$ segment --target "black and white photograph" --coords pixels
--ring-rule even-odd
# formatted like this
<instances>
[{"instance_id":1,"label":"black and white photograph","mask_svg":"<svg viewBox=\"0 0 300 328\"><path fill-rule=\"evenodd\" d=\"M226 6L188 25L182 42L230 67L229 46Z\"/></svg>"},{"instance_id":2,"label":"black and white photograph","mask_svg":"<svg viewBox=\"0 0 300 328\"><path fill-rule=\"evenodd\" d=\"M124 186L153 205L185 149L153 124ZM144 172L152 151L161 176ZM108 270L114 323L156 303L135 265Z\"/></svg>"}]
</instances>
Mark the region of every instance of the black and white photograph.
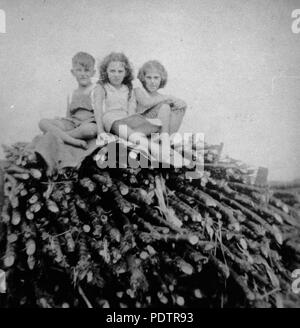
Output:
<instances>
[{"instance_id":1,"label":"black and white photograph","mask_svg":"<svg viewBox=\"0 0 300 328\"><path fill-rule=\"evenodd\" d=\"M108 309L102 320L109 326L176 324L198 325L197 309L300 308L300 0L294 0L18 0L0 0L0 304L0 308L33 308Z\"/></svg>"}]
</instances>

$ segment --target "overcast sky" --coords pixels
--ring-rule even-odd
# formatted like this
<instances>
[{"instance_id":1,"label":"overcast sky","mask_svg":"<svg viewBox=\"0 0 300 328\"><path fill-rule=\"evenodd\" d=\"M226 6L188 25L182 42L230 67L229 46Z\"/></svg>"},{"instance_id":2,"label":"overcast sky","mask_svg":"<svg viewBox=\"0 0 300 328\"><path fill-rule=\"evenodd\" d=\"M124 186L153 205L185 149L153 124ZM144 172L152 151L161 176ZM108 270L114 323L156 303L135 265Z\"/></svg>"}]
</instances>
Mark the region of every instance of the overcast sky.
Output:
<instances>
[{"instance_id":1,"label":"overcast sky","mask_svg":"<svg viewBox=\"0 0 300 328\"><path fill-rule=\"evenodd\" d=\"M0 34L0 143L9 144L18 141L29 141L39 132L37 125L40 118L65 115L66 93L76 85L70 73L71 58L78 51L88 51L99 60L112 51L123 51L133 63L136 71L147 60L158 59L165 65L169 73L169 82L164 91L185 99L189 107L180 132L204 132L208 142L215 143L225 142L224 153L253 165L267 166L270 170L269 179L290 179L300 176L299 166L300 160L300 35L292 32L292 11L300 6L300 1L286 0L226 0L126 0L0 0L0 8L6 12L6 34ZM4 154L0 149L0 158Z\"/></svg>"}]
</instances>

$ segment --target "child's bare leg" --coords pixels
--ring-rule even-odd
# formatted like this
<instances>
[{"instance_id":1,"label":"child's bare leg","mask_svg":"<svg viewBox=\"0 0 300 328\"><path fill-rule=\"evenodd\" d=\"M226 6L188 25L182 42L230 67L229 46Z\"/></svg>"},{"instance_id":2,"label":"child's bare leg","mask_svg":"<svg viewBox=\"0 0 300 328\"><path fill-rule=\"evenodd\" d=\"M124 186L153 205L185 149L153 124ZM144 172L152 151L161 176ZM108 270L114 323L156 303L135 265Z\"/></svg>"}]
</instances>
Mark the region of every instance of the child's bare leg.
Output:
<instances>
[{"instance_id":1,"label":"child's bare leg","mask_svg":"<svg viewBox=\"0 0 300 328\"><path fill-rule=\"evenodd\" d=\"M42 131L46 133L46 132L50 132L55 135L57 135L64 143L72 145L77 147L86 148L86 142L83 140L79 140L74 138L70 136L64 131L65 127L63 123L58 120L44 119L43 119L39 122L39 126Z\"/></svg>"},{"instance_id":2,"label":"child's bare leg","mask_svg":"<svg viewBox=\"0 0 300 328\"><path fill-rule=\"evenodd\" d=\"M53 125L60 129L60 130L65 131L66 129L65 124L61 121L58 119L41 119L39 122L39 127L42 132L45 132L43 133L49 132L49 126L51 130L50 124L51 126Z\"/></svg>"},{"instance_id":3,"label":"child's bare leg","mask_svg":"<svg viewBox=\"0 0 300 328\"><path fill-rule=\"evenodd\" d=\"M120 120L113 123L112 127L110 132L117 135L122 138L131 142L137 145L138 149L148 152L148 145L149 143L147 138L143 133L137 132L133 129L124 123L124 120Z\"/></svg>"},{"instance_id":4,"label":"child's bare leg","mask_svg":"<svg viewBox=\"0 0 300 328\"><path fill-rule=\"evenodd\" d=\"M66 132L68 135L74 138L79 139L86 139L84 140L92 139L97 137L97 125L94 123L85 123L74 129Z\"/></svg>"},{"instance_id":5,"label":"child's bare leg","mask_svg":"<svg viewBox=\"0 0 300 328\"><path fill-rule=\"evenodd\" d=\"M162 125L160 137L162 150L162 160L168 161L170 156L172 157L172 164L177 167L180 167L184 165L188 165L189 161L181 156L177 151L171 149L170 143L170 139L171 131L180 126L181 122L179 117L173 116L173 112L170 107L170 106L166 104L162 104L158 112L158 118L162 121Z\"/></svg>"},{"instance_id":6,"label":"child's bare leg","mask_svg":"<svg viewBox=\"0 0 300 328\"><path fill-rule=\"evenodd\" d=\"M147 152L150 150L152 155L159 161L160 161L171 164L170 161L170 156L169 152L166 153L162 152L162 147L158 144L154 142L149 141L147 137L143 133L137 132L131 128L126 125L121 123L122 122L115 122L113 125L112 130L111 128L112 133L119 135L122 138L130 141L139 146L137 147Z\"/></svg>"},{"instance_id":7,"label":"child's bare leg","mask_svg":"<svg viewBox=\"0 0 300 328\"><path fill-rule=\"evenodd\" d=\"M151 134L160 132L161 128L160 126L156 126L149 123L143 123L139 125L134 129L137 132L139 132L147 136L150 136Z\"/></svg>"},{"instance_id":8,"label":"child's bare leg","mask_svg":"<svg viewBox=\"0 0 300 328\"><path fill-rule=\"evenodd\" d=\"M132 129L135 130L136 128L137 127L145 122L144 118L139 115L135 114L134 114L119 120L116 123L119 125L123 124L126 125Z\"/></svg>"},{"instance_id":9,"label":"child's bare leg","mask_svg":"<svg viewBox=\"0 0 300 328\"><path fill-rule=\"evenodd\" d=\"M158 117L161 121L162 122L161 133L161 138L160 138L162 142L162 151L168 153L170 152L170 143L169 136L170 124L171 110L169 105L167 104L162 104L159 109L158 113Z\"/></svg>"},{"instance_id":10,"label":"child's bare leg","mask_svg":"<svg viewBox=\"0 0 300 328\"><path fill-rule=\"evenodd\" d=\"M162 146L154 142L149 141L145 134L136 131L124 124L121 124L119 121L114 123L112 127L111 132L118 135L122 138L130 141L138 145L138 148L147 152L150 150L152 155L159 161L169 164L175 165L173 166L178 167L182 167L183 164L187 164L180 154L177 152L172 151L172 163L170 156L171 150L170 146L169 133L162 133Z\"/></svg>"},{"instance_id":11,"label":"child's bare leg","mask_svg":"<svg viewBox=\"0 0 300 328\"><path fill-rule=\"evenodd\" d=\"M120 124L124 124L136 132L139 132L147 136L149 136L153 133L155 133L159 132L161 127L150 123L143 117L139 115L133 115L117 121Z\"/></svg>"},{"instance_id":12,"label":"child's bare leg","mask_svg":"<svg viewBox=\"0 0 300 328\"><path fill-rule=\"evenodd\" d=\"M172 110L171 112L169 128L169 134L171 135L179 130L180 127L184 116L186 111L186 108L183 108L181 109Z\"/></svg>"},{"instance_id":13,"label":"child's bare leg","mask_svg":"<svg viewBox=\"0 0 300 328\"><path fill-rule=\"evenodd\" d=\"M111 133L115 134L122 138L126 140L128 140L138 145L140 144L140 137L142 137L146 138L147 137L143 134L142 133L138 133L133 129L127 125L126 124L125 125L123 120L119 120L113 124L111 129Z\"/></svg>"}]
</instances>

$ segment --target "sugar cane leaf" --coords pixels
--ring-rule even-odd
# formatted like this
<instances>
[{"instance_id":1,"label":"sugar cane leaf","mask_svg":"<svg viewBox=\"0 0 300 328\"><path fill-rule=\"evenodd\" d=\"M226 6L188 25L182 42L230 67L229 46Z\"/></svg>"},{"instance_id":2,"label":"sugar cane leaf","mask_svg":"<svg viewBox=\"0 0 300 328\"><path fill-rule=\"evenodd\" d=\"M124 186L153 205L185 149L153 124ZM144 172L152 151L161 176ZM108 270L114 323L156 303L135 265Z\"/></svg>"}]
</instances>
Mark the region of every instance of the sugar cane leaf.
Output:
<instances>
[{"instance_id":1,"label":"sugar cane leaf","mask_svg":"<svg viewBox=\"0 0 300 328\"><path fill-rule=\"evenodd\" d=\"M213 225L213 221L211 217L209 215L206 220L206 225L208 226L212 226Z\"/></svg>"},{"instance_id":2,"label":"sugar cane leaf","mask_svg":"<svg viewBox=\"0 0 300 328\"><path fill-rule=\"evenodd\" d=\"M43 194L43 195L46 200L49 199L49 198L53 191L55 185L51 180L50 182L49 180L47 189Z\"/></svg>"},{"instance_id":3,"label":"sugar cane leaf","mask_svg":"<svg viewBox=\"0 0 300 328\"><path fill-rule=\"evenodd\" d=\"M163 179L156 176L155 179L156 186L155 193L157 197L159 206L159 210L163 213L167 221L171 223L180 228L183 224L181 220L176 216L175 211L171 208L167 207L165 201L164 194L166 194L166 190Z\"/></svg>"},{"instance_id":4,"label":"sugar cane leaf","mask_svg":"<svg viewBox=\"0 0 300 328\"><path fill-rule=\"evenodd\" d=\"M266 270L272 284L275 288L280 287L280 283L278 278L275 274L273 270L271 269L269 265L265 264Z\"/></svg>"},{"instance_id":5,"label":"sugar cane leaf","mask_svg":"<svg viewBox=\"0 0 300 328\"><path fill-rule=\"evenodd\" d=\"M100 252L99 251L99 255L101 255L106 263L110 263L111 259L111 258L108 248L108 243L106 239L103 242L102 248Z\"/></svg>"},{"instance_id":6,"label":"sugar cane leaf","mask_svg":"<svg viewBox=\"0 0 300 328\"><path fill-rule=\"evenodd\" d=\"M254 264L254 259L253 258L247 250L244 250L244 253L247 258L247 260L250 264Z\"/></svg>"},{"instance_id":7,"label":"sugar cane leaf","mask_svg":"<svg viewBox=\"0 0 300 328\"><path fill-rule=\"evenodd\" d=\"M278 242L278 244L282 245L283 241L282 233L281 232L278 227L274 224L272 226L273 229L273 233L277 242Z\"/></svg>"},{"instance_id":8,"label":"sugar cane leaf","mask_svg":"<svg viewBox=\"0 0 300 328\"><path fill-rule=\"evenodd\" d=\"M269 257L270 247L269 248L269 243L266 242L260 245L260 249L264 256L267 258Z\"/></svg>"},{"instance_id":9,"label":"sugar cane leaf","mask_svg":"<svg viewBox=\"0 0 300 328\"><path fill-rule=\"evenodd\" d=\"M80 270L78 276L79 280L83 280L87 274L88 273L88 269L84 269L86 270Z\"/></svg>"},{"instance_id":10,"label":"sugar cane leaf","mask_svg":"<svg viewBox=\"0 0 300 328\"><path fill-rule=\"evenodd\" d=\"M210 238L211 239L212 239L214 235L214 230L210 227L212 226L206 225L206 227L205 227L208 234Z\"/></svg>"},{"instance_id":11,"label":"sugar cane leaf","mask_svg":"<svg viewBox=\"0 0 300 328\"><path fill-rule=\"evenodd\" d=\"M247 243L245 239L243 238L242 237L239 241L240 244L244 250L247 250L248 246L247 248Z\"/></svg>"},{"instance_id":12,"label":"sugar cane leaf","mask_svg":"<svg viewBox=\"0 0 300 328\"><path fill-rule=\"evenodd\" d=\"M166 212L164 214L166 215L167 221L168 221L174 225L180 228L183 224L183 222L176 216L175 211L171 208L167 208Z\"/></svg>"},{"instance_id":13,"label":"sugar cane leaf","mask_svg":"<svg viewBox=\"0 0 300 328\"><path fill-rule=\"evenodd\" d=\"M277 213L273 213L274 217L278 223L283 224L283 220L281 216Z\"/></svg>"}]
</instances>

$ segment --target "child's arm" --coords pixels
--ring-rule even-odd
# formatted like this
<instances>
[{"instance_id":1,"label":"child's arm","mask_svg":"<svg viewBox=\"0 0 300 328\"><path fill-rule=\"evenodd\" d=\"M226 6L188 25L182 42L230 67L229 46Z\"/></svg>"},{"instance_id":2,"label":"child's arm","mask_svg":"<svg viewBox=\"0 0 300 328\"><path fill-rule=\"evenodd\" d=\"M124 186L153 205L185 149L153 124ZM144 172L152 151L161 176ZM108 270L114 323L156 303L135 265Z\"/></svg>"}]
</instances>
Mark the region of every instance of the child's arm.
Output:
<instances>
[{"instance_id":1,"label":"child's arm","mask_svg":"<svg viewBox=\"0 0 300 328\"><path fill-rule=\"evenodd\" d=\"M67 118L71 117L70 108L70 94L68 94L67 97L67 107L66 116Z\"/></svg>"},{"instance_id":2,"label":"child's arm","mask_svg":"<svg viewBox=\"0 0 300 328\"><path fill-rule=\"evenodd\" d=\"M166 102L171 101L172 97L165 95L157 94L159 95L152 96L150 97L147 92L144 88L139 80L134 80L133 83L133 88L135 95L137 103L142 105L146 109L150 108L163 102Z\"/></svg>"},{"instance_id":3,"label":"child's arm","mask_svg":"<svg viewBox=\"0 0 300 328\"><path fill-rule=\"evenodd\" d=\"M131 96L129 100L128 109L128 115L130 116L136 114L137 104L137 103L134 91L133 91Z\"/></svg>"},{"instance_id":4,"label":"child's arm","mask_svg":"<svg viewBox=\"0 0 300 328\"><path fill-rule=\"evenodd\" d=\"M97 126L98 134L99 135L104 132L103 119L102 121L103 111L103 102L105 97L105 93L103 88L99 85L100 86L95 87L93 94L93 103L95 118Z\"/></svg>"},{"instance_id":5,"label":"child's arm","mask_svg":"<svg viewBox=\"0 0 300 328\"><path fill-rule=\"evenodd\" d=\"M94 89L93 94L93 105L96 123L97 125L97 136L96 145L101 146L102 146L111 141L111 137L106 132L104 129L103 120L103 104L105 97L105 92L102 86L99 85Z\"/></svg>"}]
</instances>

